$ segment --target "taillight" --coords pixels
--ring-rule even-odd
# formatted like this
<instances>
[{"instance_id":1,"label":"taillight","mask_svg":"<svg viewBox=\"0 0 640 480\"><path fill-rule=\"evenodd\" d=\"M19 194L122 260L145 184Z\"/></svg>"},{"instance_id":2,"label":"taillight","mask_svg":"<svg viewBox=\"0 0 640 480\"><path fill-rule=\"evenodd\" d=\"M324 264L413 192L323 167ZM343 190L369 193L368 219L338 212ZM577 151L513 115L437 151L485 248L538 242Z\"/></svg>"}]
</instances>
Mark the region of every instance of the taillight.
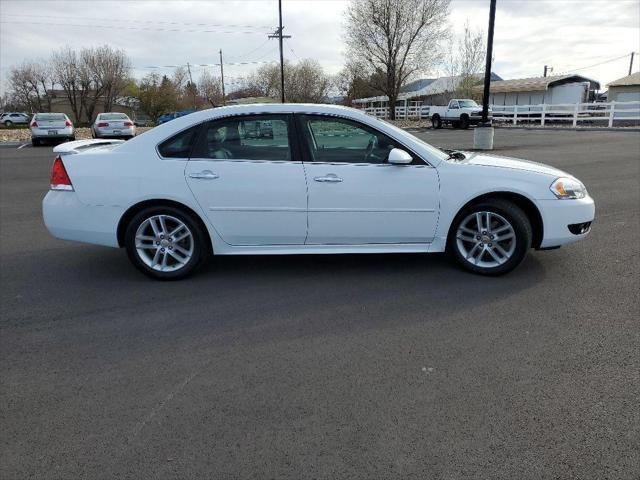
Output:
<instances>
[{"instance_id":1,"label":"taillight","mask_svg":"<svg viewBox=\"0 0 640 480\"><path fill-rule=\"evenodd\" d=\"M36 121L33 121L30 126L34 128L37 128L38 126L38 125Z\"/></svg>"},{"instance_id":2,"label":"taillight","mask_svg":"<svg viewBox=\"0 0 640 480\"><path fill-rule=\"evenodd\" d=\"M51 190L55 190L72 191L74 190L70 179L65 168L60 156L55 158L52 168L50 183Z\"/></svg>"},{"instance_id":3,"label":"taillight","mask_svg":"<svg viewBox=\"0 0 640 480\"><path fill-rule=\"evenodd\" d=\"M102 122L97 124L97 127L101 128L104 127L108 127L109 125L108 123Z\"/></svg>"},{"instance_id":4,"label":"taillight","mask_svg":"<svg viewBox=\"0 0 640 480\"><path fill-rule=\"evenodd\" d=\"M129 121L125 122L124 121L124 126L128 127L133 126L133 123Z\"/></svg>"},{"instance_id":5,"label":"taillight","mask_svg":"<svg viewBox=\"0 0 640 480\"><path fill-rule=\"evenodd\" d=\"M72 127L72 123L68 120L65 121L65 126L68 127Z\"/></svg>"}]
</instances>

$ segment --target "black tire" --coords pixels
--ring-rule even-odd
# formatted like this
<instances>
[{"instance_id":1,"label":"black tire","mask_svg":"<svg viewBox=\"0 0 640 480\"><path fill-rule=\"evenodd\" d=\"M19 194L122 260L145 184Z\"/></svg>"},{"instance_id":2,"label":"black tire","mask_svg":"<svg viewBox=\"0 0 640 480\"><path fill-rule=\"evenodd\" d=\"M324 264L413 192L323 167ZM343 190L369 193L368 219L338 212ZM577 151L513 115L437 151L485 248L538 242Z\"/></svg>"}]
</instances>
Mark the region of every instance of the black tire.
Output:
<instances>
[{"instance_id":1,"label":"black tire","mask_svg":"<svg viewBox=\"0 0 640 480\"><path fill-rule=\"evenodd\" d=\"M442 128L442 121L439 115L435 114L437 115L432 116L431 120L432 124L432 126L434 129L438 129Z\"/></svg>"},{"instance_id":2,"label":"black tire","mask_svg":"<svg viewBox=\"0 0 640 480\"><path fill-rule=\"evenodd\" d=\"M72 136L70 137L69 138L70 141L75 141L76 139L76 137L74 136Z\"/></svg>"},{"instance_id":3,"label":"black tire","mask_svg":"<svg viewBox=\"0 0 640 480\"><path fill-rule=\"evenodd\" d=\"M40 145L40 140L35 138L32 138L31 142L33 147L36 147Z\"/></svg>"},{"instance_id":4,"label":"black tire","mask_svg":"<svg viewBox=\"0 0 640 480\"><path fill-rule=\"evenodd\" d=\"M5 127L9 128L10 127L13 125L13 124L14 123L9 120L8 120L4 122Z\"/></svg>"},{"instance_id":5,"label":"black tire","mask_svg":"<svg viewBox=\"0 0 640 480\"><path fill-rule=\"evenodd\" d=\"M132 218L126 228L124 241L128 256L133 265L149 277L160 280L177 280L187 277L208 258L210 251L210 239L207 233L203 231L198 220L181 209L169 206L158 206L143 209ZM159 215L163 215L171 217L180 221L190 230L193 243L193 249L190 259L181 267L172 271L159 271L148 265L138 252L135 239L138 228L148 219Z\"/></svg>"},{"instance_id":6,"label":"black tire","mask_svg":"<svg viewBox=\"0 0 640 480\"><path fill-rule=\"evenodd\" d=\"M532 227L527 215L516 205L510 201L499 199L486 199L464 208L455 218L451 226L448 238L447 250L463 268L474 273L490 276L496 276L506 274L518 266L524 259L532 244ZM489 267L473 264L461 251L457 235L458 229L465 219L478 212L489 212L507 221L512 227L515 234L515 244L512 255L503 264ZM489 253L483 254L479 257L491 260ZM482 237L484 242L485 235L477 235ZM492 246L489 242L486 246ZM497 245L498 240L494 240Z\"/></svg>"},{"instance_id":7,"label":"black tire","mask_svg":"<svg viewBox=\"0 0 640 480\"><path fill-rule=\"evenodd\" d=\"M462 129L468 129L469 127L469 118L467 115L463 115L460 117L459 126Z\"/></svg>"}]
</instances>

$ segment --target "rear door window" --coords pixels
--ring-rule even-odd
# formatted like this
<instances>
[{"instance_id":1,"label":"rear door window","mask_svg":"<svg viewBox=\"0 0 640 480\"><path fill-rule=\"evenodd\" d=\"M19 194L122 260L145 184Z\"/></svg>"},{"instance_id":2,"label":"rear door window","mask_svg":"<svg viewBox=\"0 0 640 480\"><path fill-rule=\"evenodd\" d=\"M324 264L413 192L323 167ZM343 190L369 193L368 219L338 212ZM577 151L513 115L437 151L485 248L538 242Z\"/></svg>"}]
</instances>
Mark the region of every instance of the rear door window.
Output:
<instances>
[{"instance_id":1,"label":"rear door window","mask_svg":"<svg viewBox=\"0 0 640 480\"><path fill-rule=\"evenodd\" d=\"M292 159L290 138L291 134L289 115L266 115L239 116L210 121L203 126L203 131L193 155L194 158L205 158L225 160L247 160L288 161Z\"/></svg>"}]
</instances>

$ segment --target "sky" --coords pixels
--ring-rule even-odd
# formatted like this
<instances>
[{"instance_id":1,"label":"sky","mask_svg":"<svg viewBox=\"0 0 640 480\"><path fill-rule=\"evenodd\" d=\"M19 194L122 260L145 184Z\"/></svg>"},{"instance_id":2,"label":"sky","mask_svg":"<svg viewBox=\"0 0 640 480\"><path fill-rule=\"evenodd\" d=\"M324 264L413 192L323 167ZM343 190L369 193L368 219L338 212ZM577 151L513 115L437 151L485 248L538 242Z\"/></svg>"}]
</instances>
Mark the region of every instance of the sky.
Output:
<instances>
[{"instance_id":1,"label":"sky","mask_svg":"<svg viewBox=\"0 0 640 480\"><path fill-rule=\"evenodd\" d=\"M265 62L278 60L278 40L268 38L278 24L277 0L230 1L216 0L176 1L167 0L115 1L0 0L0 92L5 93L7 86L6 78L11 66L25 61L48 57L51 52L67 45L76 48L107 44L125 50L133 64L133 75L139 78L151 72L169 73L174 69L169 66L190 64L195 79L205 70L218 75L219 49L223 51L227 91L233 90L243 77ZM605 90L607 83L627 75L631 51L640 52L640 0L497 0L493 71L505 79L541 76L545 64L553 68L553 74L574 72L599 81ZM291 39L285 40L284 57L294 62L302 58L315 58L331 74L338 73L344 62L344 15L349 1L335 0L283 0L283 24ZM451 0L449 22L452 32L460 34L467 20L473 28L487 30L489 0ZM420 73L423 79L445 74L445 69L435 66ZM636 53L633 71L639 71L640 55Z\"/></svg>"}]
</instances>

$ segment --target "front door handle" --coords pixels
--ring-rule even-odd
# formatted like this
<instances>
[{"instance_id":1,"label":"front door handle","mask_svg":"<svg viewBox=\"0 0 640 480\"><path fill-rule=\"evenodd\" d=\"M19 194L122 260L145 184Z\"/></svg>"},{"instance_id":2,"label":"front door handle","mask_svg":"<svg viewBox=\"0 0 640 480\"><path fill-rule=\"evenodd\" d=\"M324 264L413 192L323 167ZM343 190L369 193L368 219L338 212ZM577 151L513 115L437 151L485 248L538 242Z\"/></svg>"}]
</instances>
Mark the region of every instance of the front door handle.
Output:
<instances>
[{"instance_id":1,"label":"front door handle","mask_svg":"<svg viewBox=\"0 0 640 480\"><path fill-rule=\"evenodd\" d=\"M191 173L189 174L189 178L210 180L219 178L219 175L210 171L211 170L203 170L205 171Z\"/></svg>"},{"instance_id":2,"label":"front door handle","mask_svg":"<svg viewBox=\"0 0 640 480\"><path fill-rule=\"evenodd\" d=\"M314 180L318 182L333 183L338 183L343 181L343 179L332 173L330 173L324 176L322 176L314 177Z\"/></svg>"}]
</instances>

